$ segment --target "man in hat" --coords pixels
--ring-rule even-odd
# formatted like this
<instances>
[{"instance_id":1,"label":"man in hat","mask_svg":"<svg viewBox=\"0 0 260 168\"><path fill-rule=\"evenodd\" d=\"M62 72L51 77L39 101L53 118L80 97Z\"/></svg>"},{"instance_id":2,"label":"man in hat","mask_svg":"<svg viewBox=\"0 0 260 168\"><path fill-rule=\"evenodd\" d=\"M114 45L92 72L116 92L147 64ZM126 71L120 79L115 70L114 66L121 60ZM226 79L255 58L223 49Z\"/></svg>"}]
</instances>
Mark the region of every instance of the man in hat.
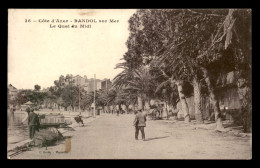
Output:
<instances>
[{"instance_id":1,"label":"man in hat","mask_svg":"<svg viewBox=\"0 0 260 168\"><path fill-rule=\"evenodd\" d=\"M26 109L26 111L28 114L29 116L29 114L31 110L32 109L28 106Z\"/></svg>"},{"instance_id":2,"label":"man in hat","mask_svg":"<svg viewBox=\"0 0 260 168\"><path fill-rule=\"evenodd\" d=\"M30 139L33 139L36 129L38 132L39 130L40 123L39 120L38 116L35 112L34 114L34 109L31 109L29 114L28 119L29 131Z\"/></svg>"},{"instance_id":3,"label":"man in hat","mask_svg":"<svg viewBox=\"0 0 260 168\"><path fill-rule=\"evenodd\" d=\"M138 109L138 111L135 117L134 123L135 129L135 139L138 140L138 139L139 130L141 130L142 136L142 140L145 141L145 136L144 127L146 127L146 116L147 115L143 114L142 109Z\"/></svg>"}]
</instances>

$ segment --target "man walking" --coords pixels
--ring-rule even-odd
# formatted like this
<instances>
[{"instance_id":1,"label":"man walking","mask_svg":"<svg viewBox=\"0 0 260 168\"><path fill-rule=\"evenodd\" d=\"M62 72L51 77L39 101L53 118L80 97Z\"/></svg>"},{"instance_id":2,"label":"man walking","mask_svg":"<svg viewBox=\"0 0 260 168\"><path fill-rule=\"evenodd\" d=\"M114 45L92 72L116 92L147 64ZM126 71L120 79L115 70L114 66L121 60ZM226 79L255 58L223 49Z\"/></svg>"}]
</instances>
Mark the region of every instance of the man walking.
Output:
<instances>
[{"instance_id":1,"label":"man walking","mask_svg":"<svg viewBox=\"0 0 260 168\"><path fill-rule=\"evenodd\" d=\"M145 136L144 127L146 127L146 117L144 113L143 115L142 109L138 109L138 113L136 114L134 122L135 130L135 139L138 140L139 129L140 131L141 129L142 136L142 140L145 141Z\"/></svg>"},{"instance_id":2,"label":"man walking","mask_svg":"<svg viewBox=\"0 0 260 168\"><path fill-rule=\"evenodd\" d=\"M31 108L28 118L29 131L30 139L33 139L34 135L36 130L39 131L39 125L40 125L38 116L35 112L34 114L34 110L32 109Z\"/></svg>"}]
</instances>

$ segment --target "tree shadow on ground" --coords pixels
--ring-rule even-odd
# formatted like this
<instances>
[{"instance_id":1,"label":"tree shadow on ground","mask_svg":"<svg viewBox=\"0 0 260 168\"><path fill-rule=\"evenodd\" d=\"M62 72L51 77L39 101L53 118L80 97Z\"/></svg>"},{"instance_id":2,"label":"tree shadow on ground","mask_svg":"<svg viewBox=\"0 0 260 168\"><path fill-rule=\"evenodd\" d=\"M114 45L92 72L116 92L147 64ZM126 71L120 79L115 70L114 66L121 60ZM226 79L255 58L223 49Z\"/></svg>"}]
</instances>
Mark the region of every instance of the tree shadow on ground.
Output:
<instances>
[{"instance_id":1,"label":"tree shadow on ground","mask_svg":"<svg viewBox=\"0 0 260 168\"><path fill-rule=\"evenodd\" d=\"M243 126L240 124L234 123L236 122L223 121L223 124L224 128L230 128L239 130L243 130Z\"/></svg>"},{"instance_id":2,"label":"tree shadow on ground","mask_svg":"<svg viewBox=\"0 0 260 168\"><path fill-rule=\"evenodd\" d=\"M165 137L160 137L148 138L144 140L147 141L158 139L161 139L171 137L169 136L163 136Z\"/></svg>"}]
</instances>

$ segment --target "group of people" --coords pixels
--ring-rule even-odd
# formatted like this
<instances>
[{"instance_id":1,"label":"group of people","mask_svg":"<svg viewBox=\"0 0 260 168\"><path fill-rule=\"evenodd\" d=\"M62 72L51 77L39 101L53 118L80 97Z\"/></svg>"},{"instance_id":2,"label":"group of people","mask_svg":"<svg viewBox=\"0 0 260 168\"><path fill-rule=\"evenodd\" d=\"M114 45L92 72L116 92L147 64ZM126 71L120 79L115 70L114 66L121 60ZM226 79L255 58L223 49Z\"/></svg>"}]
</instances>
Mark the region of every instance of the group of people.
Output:
<instances>
[{"instance_id":1,"label":"group of people","mask_svg":"<svg viewBox=\"0 0 260 168\"><path fill-rule=\"evenodd\" d=\"M138 109L135 113L135 118L133 124L135 127L135 139L138 140L138 135L140 130L142 135L142 140L145 141L145 136L144 127L146 127L146 114L144 114L142 109ZM28 107L26 110L28 114L28 118L29 134L30 139L33 139L34 136L36 131L39 131L40 123L38 115L35 113L33 108Z\"/></svg>"},{"instance_id":2,"label":"group of people","mask_svg":"<svg viewBox=\"0 0 260 168\"><path fill-rule=\"evenodd\" d=\"M142 140L145 141L145 136L144 127L146 127L146 114L143 113L142 109L138 109L136 113L135 111L135 117L133 125L135 126L135 139L138 140L138 135L140 130L142 135ZM29 133L30 139L33 139L34 136L36 131L39 131L40 124L38 115L35 113L33 108L28 107L26 110L28 113L28 119Z\"/></svg>"}]
</instances>

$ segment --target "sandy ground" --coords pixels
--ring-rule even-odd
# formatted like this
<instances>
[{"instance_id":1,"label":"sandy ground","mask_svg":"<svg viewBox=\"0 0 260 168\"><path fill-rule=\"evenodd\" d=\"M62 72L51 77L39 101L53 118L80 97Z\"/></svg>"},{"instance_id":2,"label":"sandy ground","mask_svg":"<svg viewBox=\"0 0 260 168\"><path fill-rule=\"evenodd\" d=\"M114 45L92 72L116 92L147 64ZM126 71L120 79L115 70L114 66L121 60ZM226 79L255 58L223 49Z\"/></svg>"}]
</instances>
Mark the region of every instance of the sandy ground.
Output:
<instances>
[{"instance_id":1,"label":"sandy ground","mask_svg":"<svg viewBox=\"0 0 260 168\"><path fill-rule=\"evenodd\" d=\"M27 126L16 126L12 129L8 129L8 137L7 139L8 145L11 145L24 140L29 139L29 130Z\"/></svg>"},{"instance_id":2,"label":"sandy ground","mask_svg":"<svg viewBox=\"0 0 260 168\"><path fill-rule=\"evenodd\" d=\"M147 122L147 126L145 129L146 137L146 141L141 141L141 135L139 132L139 140L134 140L134 128L132 124L134 118L134 114L126 114L118 116L109 114L102 114L100 117L90 122L85 124L85 127L76 127L74 131L70 131L63 134L67 137L67 139L53 146L48 147L47 150L44 148L34 148L30 151L27 151L12 158L13 159L251 159L252 155L252 140L251 136L239 137L232 134L216 132L215 130L199 129L195 129L193 125L185 123L181 121L149 120Z\"/></svg>"}]
</instances>

